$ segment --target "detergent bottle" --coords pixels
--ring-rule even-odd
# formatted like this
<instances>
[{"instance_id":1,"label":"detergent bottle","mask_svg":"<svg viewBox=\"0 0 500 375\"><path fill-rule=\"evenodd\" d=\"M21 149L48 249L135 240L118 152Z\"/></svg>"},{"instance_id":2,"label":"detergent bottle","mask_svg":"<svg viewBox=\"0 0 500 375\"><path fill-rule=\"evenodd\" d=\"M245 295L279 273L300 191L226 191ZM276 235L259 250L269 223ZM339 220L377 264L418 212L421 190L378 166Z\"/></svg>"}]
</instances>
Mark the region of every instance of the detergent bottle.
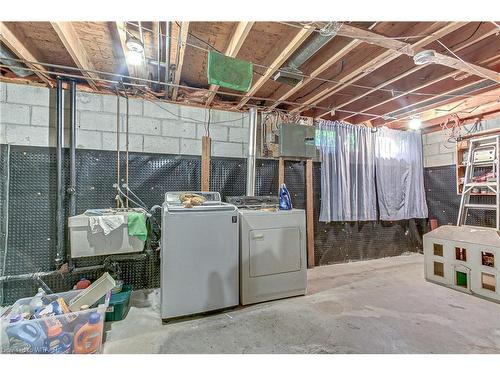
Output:
<instances>
[{"instance_id":1,"label":"detergent bottle","mask_svg":"<svg viewBox=\"0 0 500 375\"><path fill-rule=\"evenodd\" d=\"M291 210L292 208L292 204L290 194L285 184L284 183L280 185L279 196L279 206L280 210Z\"/></svg>"},{"instance_id":2,"label":"detergent bottle","mask_svg":"<svg viewBox=\"0 0 500 375\"><path fill-rule=\"evenodd\" d=\"M58 354L71 353L72 347L72 343L73 339L72 335L63 331L61 322L55 318L50 318L44 320L47 330L46 346L49 354Z\"/></svg>"},{"instance_id":3,"label":"detergent bottle","mask_svg":"<svg viewBox=\"0 0 500 375\"><path fill-rule=\"evenodd\" d=\"M38 323L34 322L20 320L6 327L6 332L9 342L9 351L12 353L48 353L45 344L46 336L44 331Z\"/></svg>"},{"instance_id":4,"label":"detergent bottle","mask_svg":"<svg viewBox=\"0 0 500 375\"><path fill-rule=\"evenodd\" d=\"M102 338L102 329L101 316L98 312L94 312L90 314L90 315L87 323L80 327L76 332L73 339L74 353L79 354L89 354L94 353L99 350L101 344Z\"/></svg>"}]
</instances>

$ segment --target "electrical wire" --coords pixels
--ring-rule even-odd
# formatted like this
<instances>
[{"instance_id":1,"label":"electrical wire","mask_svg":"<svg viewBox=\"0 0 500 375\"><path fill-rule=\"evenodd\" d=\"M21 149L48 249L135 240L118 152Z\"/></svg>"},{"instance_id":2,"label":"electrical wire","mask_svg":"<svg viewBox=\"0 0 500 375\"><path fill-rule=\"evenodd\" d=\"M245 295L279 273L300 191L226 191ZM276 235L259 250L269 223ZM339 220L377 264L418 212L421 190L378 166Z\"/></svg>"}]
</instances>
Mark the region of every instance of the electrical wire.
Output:
<instances>
[{"instance_id":1,"label":"electrical wire","mask_svg":"<svg viewBox=\"0 0 500 375\"><path fill-rule=\"evenodd\" d=\"M448 48L452 49L456 47L458 45L466 42L476 35L476 34L484 22L480 22L479 24L472 34L463 40L454 44Z\"/></svg>"},{"instance_id":2,"label":"electrical wire","mask_svg":"<svg viewBox=\"0 0 500 375\"><path fill-rule=\"evenodd\" d=\"M370 90L387 92L391 93L400 94L404 94L408 91L403 90L379 88L375 86L369 86L332 80L333 79L327 79L315 76L315 77L302 73L298 73L302 78L306 78L319 81L333 83L339 85L343 85ZM208 53L209 50L200 46L187 42L186 41L186 45L200 50ZM412 95L423 96L431 96L442 95L439 93L412 93ZM272 67L257 63L252 63L254 67L259 67L267 70L268 69L272 68ZM213 49L217 50L207 42L202 40L202 42L208 45ZM152 32L154 31L143 26L142 26L144 30ZM173 36L170 36L170 38L176 40L180 39ZM260 73L254 70L254 74L255 73L259 75L264 75ZM460 95L450 96L451 97L465 97ZM131 22L127 22L137 27L138 25ZM276 72L282 72L282 69L277 69ZM419 36L419 37L424 37L428 35ZM410 37L404 37L407 38L412 38Z\"/></svg>"},{"instance_id":3,"label":"electrical wire","mask_svg":"<svg viewBox=\"0 0 500 375\"><path fill-rule=\"evenodd\" d=\"M486 76L481 72L473 66L465 61L457 55L443 43L438 39L436 41L442 46L450 53L458 59L465 64L471 69L478 73L480 77L481 77L493 80L498 83L500 83L500 81L498 80L496 80Z\"/></svg>"}]
</instances>

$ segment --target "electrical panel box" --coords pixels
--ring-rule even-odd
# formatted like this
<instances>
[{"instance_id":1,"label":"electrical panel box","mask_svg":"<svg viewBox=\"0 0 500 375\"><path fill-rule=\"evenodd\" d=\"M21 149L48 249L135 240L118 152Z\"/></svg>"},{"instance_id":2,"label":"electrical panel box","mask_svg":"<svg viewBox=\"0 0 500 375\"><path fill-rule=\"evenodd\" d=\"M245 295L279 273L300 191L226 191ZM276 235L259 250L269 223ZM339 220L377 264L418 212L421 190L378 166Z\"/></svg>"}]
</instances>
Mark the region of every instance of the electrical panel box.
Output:
<instances>
[{"instance_id":1,"label":"electrical panel box","mask_svg":"<svg viewBox=\"0 0 500 375\"><path fill-rule=\"evenodd\" d=\"M315 137L315 127L306 125L294 124L280 124L279 148L281 157L310 157L312 158L316 156Z\"/></svg>"}]
</instances>

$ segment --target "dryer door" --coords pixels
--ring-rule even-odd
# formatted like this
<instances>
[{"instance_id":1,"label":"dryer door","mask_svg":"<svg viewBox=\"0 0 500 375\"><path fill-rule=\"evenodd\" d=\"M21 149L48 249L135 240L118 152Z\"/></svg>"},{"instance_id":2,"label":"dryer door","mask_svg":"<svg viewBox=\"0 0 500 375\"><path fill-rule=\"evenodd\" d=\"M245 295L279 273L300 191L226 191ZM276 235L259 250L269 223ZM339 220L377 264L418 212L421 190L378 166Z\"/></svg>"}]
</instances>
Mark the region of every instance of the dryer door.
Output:
<instances>
[{"instance_id":1,"label":"dryer door","mask_svg":"<svg viewBox=\"0 0 500 375\"><path fill-rule=\"evenodd\" d=\"M290 227L288 228L265 229L259 230L251 230L249 234L250 262L249 261L250 271L250 277L256 277L281 273L297 271L301 270L300 235L299 227Z\"/></svg>"}]
</instances>

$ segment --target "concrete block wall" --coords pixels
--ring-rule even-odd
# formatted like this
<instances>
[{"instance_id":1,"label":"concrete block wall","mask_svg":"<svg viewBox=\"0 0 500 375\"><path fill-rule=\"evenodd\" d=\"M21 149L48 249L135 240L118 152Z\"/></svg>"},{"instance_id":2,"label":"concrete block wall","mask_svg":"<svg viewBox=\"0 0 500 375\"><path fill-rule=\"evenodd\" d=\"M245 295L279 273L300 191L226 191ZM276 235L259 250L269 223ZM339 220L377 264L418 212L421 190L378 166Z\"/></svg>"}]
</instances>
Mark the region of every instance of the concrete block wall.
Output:
<instances>
[{"instance_id":1,"label":"concrete block wall","mask_svg":"<svg viewBox=\"0 0 500 375\"><path fill-rule=\"evenodd\" d=\"M212 139L212 156L246 157L249 119L247 113L213 110L170 103L140 99L129 99L129 149L133 152L197 155L201 155L201 139L207 132L207 122L210 117L209 133ZM41 146L56 146L55 124L55 91L41 87L0 82L0 143L16 145ZM82 149L117 150L117 96L91 93L77 91L77 147ZM119 122L120 136L120 149L125 150L126 100L121 97ZM69 140L68 136L69 114L66 110L65 117L65 125L66 147ZM69 100L69 93L65 90L65 100Z\"/></svg>"},{"instance_id":2,"label":"concrete block wall","mask_svg":"<svg viewBox=\"0 0 500 375\"><path fill-rule=\"evenodd\" d=\"M431 167L451 165L455 164L455 154L456 144L451 142L447 142L448 134L444 131L438 131L422 135L423 152L424 160L424 167ZM494 117L496 118L487 119L482 121L483 127L481 130L485 130L497 128L500 128L500 117ZM471 125L466 125L468 129Z\"/></svg>"}]
</instances>

